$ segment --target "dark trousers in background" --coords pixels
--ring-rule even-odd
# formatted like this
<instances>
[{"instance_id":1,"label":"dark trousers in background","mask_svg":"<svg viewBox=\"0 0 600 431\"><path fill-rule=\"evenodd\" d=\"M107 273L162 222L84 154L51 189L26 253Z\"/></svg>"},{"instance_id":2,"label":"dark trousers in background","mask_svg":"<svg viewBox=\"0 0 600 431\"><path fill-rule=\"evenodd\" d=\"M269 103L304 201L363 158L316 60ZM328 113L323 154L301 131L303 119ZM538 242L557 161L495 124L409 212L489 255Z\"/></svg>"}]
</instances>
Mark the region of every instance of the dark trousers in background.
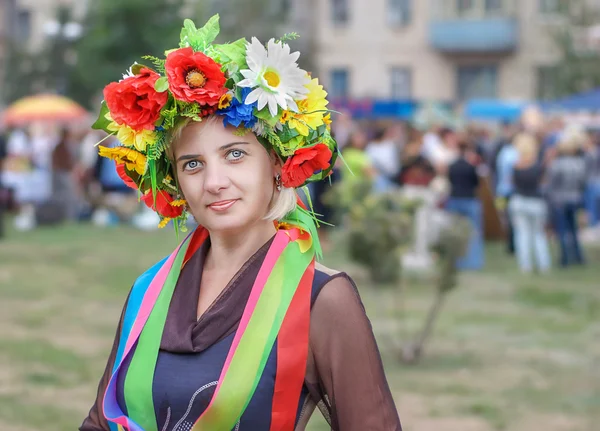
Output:
<instances>
[{"instance_id":1,"label":"dark trousers in background","mask_svg":"<svg viewBox=\"0 0 600 431\"><path fill-rule=\"evenodd\" d=\"M483 214L482 203L477 198L450 198L446 204L446 211L466 217L470 220L473 229L466 254L457 262L457 268L464 270L478 270L483 268L484 264L484 256L485 252L484 248L483 227Z\"/></svg>"},{"instance_id":2,"label":"dark trousers in background","mask_svg":"<svg viewBox=\"0 0 600 431\"><path fill-rule=\"evenodd\" d=\"M515 244L515 238L514 226L512 216L509 210L511 200L513 196L509 196L506 200L505 214L506 224L506 238L507 254L514 255L516 251Z\"/></svg>"},{"instance_id":3,"label":"dark trousers in background","mask_svg":"<svg viewBox=\"0 0 600 431\"><path fill-rule=\"evenodd\" d=\"M578 228L576 216L577 212L580 207L579 203L566 203L564 204L555 204L553 207L553 220L554 226L560 245L560 265L564 267L573 264L583 264L585 261L578 237Z\"/></svg>"}]
</instances>

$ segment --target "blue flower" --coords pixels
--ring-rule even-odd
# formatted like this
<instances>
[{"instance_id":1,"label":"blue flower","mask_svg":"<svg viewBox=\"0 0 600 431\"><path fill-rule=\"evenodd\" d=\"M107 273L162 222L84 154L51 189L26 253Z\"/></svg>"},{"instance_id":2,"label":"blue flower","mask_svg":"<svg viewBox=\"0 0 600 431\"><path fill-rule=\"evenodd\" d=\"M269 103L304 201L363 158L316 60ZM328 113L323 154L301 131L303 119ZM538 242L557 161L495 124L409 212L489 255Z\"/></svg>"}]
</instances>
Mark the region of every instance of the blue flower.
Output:
<instances>
[{"instance_id":1,"label":"blue flower","mask_svg":"<svg viewBox=\"0 0 600 431\"><path fill-rule=\"evenodd\" d=\"M232 101L229 107L217 111L217 114L223 116L223 122L224 126L231 125L238 128L243 123L246 128L251 128L256 124L257 118L253 114L254 109L258 103L256 102L247 106L244 102L240 102L236 97L233 97ZM242 88L242 100L245 101L251 90L250 88Z\"/></svg>"}]
</instances>

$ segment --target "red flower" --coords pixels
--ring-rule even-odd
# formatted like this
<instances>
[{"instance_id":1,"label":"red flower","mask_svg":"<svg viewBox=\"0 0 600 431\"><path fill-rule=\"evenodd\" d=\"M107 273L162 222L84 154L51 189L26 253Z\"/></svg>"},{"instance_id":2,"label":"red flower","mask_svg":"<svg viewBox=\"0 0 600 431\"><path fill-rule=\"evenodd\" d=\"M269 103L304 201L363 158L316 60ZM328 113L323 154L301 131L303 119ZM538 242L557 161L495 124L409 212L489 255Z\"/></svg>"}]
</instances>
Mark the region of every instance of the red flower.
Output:
<instances>
[{"instance_id":1,"label":"red flower","mask_svg":"<svg viewBox=\"0 0 600 431\"><path fill-rule=\"evenodd\" d=\"M176 99L188 102L196 102L202 105L213 106L217 106L222 95L226 93L227 89L225 88L226 78L224 74L221 70L221 66L212 59L201 52L194 52L192 47L178 49L168 54L165 67L169 83L170 90Z\"/></svg>"},{"instance_id":2,"label":"red flower","mask_svg":"<svg viewBox=\"0 0 600 431\"><path fill-rule=\"evenodd\" d=\"M117 124L126 125L137 131L144 129L150 130L154 130L154 124L160 117L160 111L167 102L168 96L167 92L159 93L154 88L155 82L160 78L159 74L143 67L138 75L126 78L119 82L113 82L106 86L104 90L104 97L112 118Z\"/></svg>"},{"instance_id":3,"label":"red flower","mask_svg":"<svg viewBox=\"0 0 600 431\"><path fill-rule=\"evenodd\" d=\"M127 186L133 189L138 190L138 187L135 181L127 174L124 163L119 163L121 164L116 164L116 169L119 176Z\"/></svg>"},{"instance_id":4,"label":"red flower","mask_svg":"<svg viewBox=\"0 0 600 431\"><path fill-rule=\"evenodd\" d=\"M290 188L295 188L303 185L315 172L328 168L330 165L330 161L332 156L332 152L326 144L320 143L312 147L301 148L295 151L294 155L288 158L282 169L282 182L285 187Z\"/></svg>"},{"instance_id":5,"label":"red flower","mask_svg":"<svg viewBox=\"0 0 600 431\"><path fill-rule=\"evenodd\" d=\"M149 190L140 198L147 206L155 211L160 215L164 217L171 218L175 218L181 216L183 212L183 206L173 206L170 204L174 201L170 194L166 192L161 190L157 191L156 198L156 202L154 205L154 198L151 190Z\"/></svg>"}]
</instances>

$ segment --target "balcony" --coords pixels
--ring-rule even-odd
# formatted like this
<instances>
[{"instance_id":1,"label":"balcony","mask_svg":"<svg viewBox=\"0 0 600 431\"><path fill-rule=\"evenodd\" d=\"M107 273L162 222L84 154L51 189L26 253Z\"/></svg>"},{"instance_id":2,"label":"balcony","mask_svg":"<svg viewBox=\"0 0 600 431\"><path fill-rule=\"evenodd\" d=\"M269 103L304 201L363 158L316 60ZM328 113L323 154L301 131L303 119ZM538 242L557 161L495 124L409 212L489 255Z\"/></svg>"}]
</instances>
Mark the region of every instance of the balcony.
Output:
<instances>
[{"instance_id":1,"label":"balcony","mask_svg":"<svg viewBox=\"0 0 600 431\"><path fill-rule=\"evenodd\" d=\"M449 54L485 54L495 53L499 54L513 52L518 48L519 38L518 24L514 7L517 4L513 1L473 0L469 1L461 0L455 1L441 0L438 4L443 7L437 8L430 24L429 33L430 43L436 50Z\"/></svg>"}]
</instances>

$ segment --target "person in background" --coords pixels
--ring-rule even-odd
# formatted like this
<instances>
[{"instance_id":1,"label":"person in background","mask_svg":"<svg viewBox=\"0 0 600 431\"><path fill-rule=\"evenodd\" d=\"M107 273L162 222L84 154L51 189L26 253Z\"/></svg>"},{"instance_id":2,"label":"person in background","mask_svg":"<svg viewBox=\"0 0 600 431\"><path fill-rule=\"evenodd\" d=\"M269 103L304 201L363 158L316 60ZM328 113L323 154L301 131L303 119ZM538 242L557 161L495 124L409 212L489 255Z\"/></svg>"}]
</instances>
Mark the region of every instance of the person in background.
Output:
<instances>
[{"instance_id":1,"label":"person in background","mask_svg":"<svg viewBox=\"0 0 600 431\"><path fill-rule=\"evenodd\" d=\"M361 129L356 129L350 136L347 144L342 152L344 160L348 169L341 170L341 179L344 196L351 196L353 191L357 185L366 181L372 182L378 174L365 150L368 143L365 133Z\"/></svg>"},{"instance_id":2,"label":"person in background","mask_svg":"<svg viewBox=\"0 0 600 431\"><path fill-rule=\"evenodd\" d=\"M417 128L411 125L407 131L407 142L403 147L401 153L401 170L395 181L401 186L405 185L424 186L428 186L436 174L435 170L431 163L422 155L423 139L423 133Z\"/></svg>"},{"instance_id":3,"label":"person in background","mask_svg":"<svg viewBox=\"0 0 600 431\"><path fill-rule=\"evenodd\" d=\"M512 176L513 178L513 170L518 158L518 154L512 140L504 143L498 154L496 161L496 196L497 208L502 211L504 216L506 229L507 252L511 255L515 253L513 223L508 209L513 191Z\"/></svg>"},{"instance_id":4,"label":"person in background","mask_svg":"<svg viewBox=\"0 0 600 431\"><path fill-rule=\"evenodd\" d=\"M596 134L590 138L590 147L587 154L590 172L590 177L587 186L585 198L585 204L588 220L588 227L596 227L600 222L600 135Z\"/></svg>"},{"instance_id":5,"label":"person in background","mask_svg":"<svg viewBox=\"0 0 600 431\"><path fill-rule=\"evenodd\" d=\"M104 226L117 224L122 221L129 221L140 206L137 202L136 191L126 185L118 172L115 162L103 157L97 157L95 167L94 176L97 180L100 191L95 210L92 216L92 221L97 225ZM104 146L113 148L121 145L116 137L111 137L103 142ZM151 222L154 227L158 225L159 219L154 215Z\"/></svg>"},{"instance_id":6,"label":"person in background","mask_svg":"<svg viewBox=\"0 0 600 431\"><path fill-rule=\"evenodd\" d=\"M393 180L399 172L399 163L398 148L396 142L390 138L385 128L381 128L376 133L373 139L366 148L366 152L369 157L372 164L377 171L377 175L374 186L376 192L385 192L389 190L393 187Z\"/></svg>"},{"instance_id":7,"label":"person in background","mask_svg":"<svg viewBox=\"0 0 600 431\"><path fill-rule=\"evenodd\" d=\"M565 126L563 119L559 117L554 117L549 120L543 134L542 140L542 144L541 148L539 152L539 161L547 160L551 155L554 150L562 132Z\"/></svg>"},{"instance_id":8,"label":"person in background","mask_svg":"<svg viewBox=\"0 0 600 431\"><path fill-rule=\"evenodd\" d=\"M581 151L586 141L586 134L578 128L568 127L559 139L556 148L556 156L549 165L548 172L548 194L553 210L553 221L560 245L560 266L565 267L572 264L584 264L585 260L578 236L577 210L581 207L588 178L588 165Z\"/></svg>"},{"instance_id":9,"label":"person in background","mask_svg":"<svg viewBox=\"0 0 600 431\"><path fill-rule=\"evenodd\" d=\"M548 208L541 189L544 172L542 164L538 161L539 153L539 146L535 137L530 134L523 133L516 137L514 143L518 156L516 165L513 170L513 176L512 180L514 192L509 205L509 210L514 227L514 234L516 253L521 272L529 273L533 271L534 267L531 257L533 252L539 272L548 272L551 266L551 257L545 227L548 216Z\"/></svg>"},{"instance_id":10,"label":"person in background","mask_svg":"<svg viewBox=\"0 0 600 431\"><path fill-rule=\"evenodd\" d=\"M5 137L0 133L0 239L4 237L5 234L4 225L5 212L7 211L9 196L8 189L4 187L3 182L3 166L4 162L7 157L7 145Z\"/></svg>"},{"instance_id":11,"label":"person in background","mask_svg":"<svg viewBox=\"0 0 600 431\"><path fill-rule=\"evenodd\" d=\"M467 252L457 263L458 268L464 270L478 270L484 267L484 249L482 204L477 195L477 191L479 184L479 178L476 165L479 158L472 149L470 143L460 137L458 147L459 153L457 159L448 166L448 178L450 185L450 196L446 205L447 211L466 217L470 220L473 229Z\"/></svg>"},{"instance_id":12,"label":"person in background","mask_svg":"<svg viewBox=\"0 0 600 431\"><path fill-rule=\"evenodd\" d=\"M458 148L459 144L459 135L454 129L446 128L441 130L439 135L442 141L442 145L429 152L428 158L430 162L435 168L439 175L446 175L449 166L457 159L459 152Z\"/></svg>"},{"instance_id":13,"label":"person in background","mask_svg":"<svg viewBox=\"0 0 600 431\"><path fill-rule=\"evenodd\" d=\"M510 146L515 134L515 129L514 124L508 121L502 123L500 132L498 137L494 144L488 159L486 160L490 168L492 183L495 190L498 184L498 158L500 153L505 147Z\"/></svg>"},{"instance_id":14,"label":"person in background","mask_svg":"<svg viewBox=\"0 0 600 431\"><path fill-rule=\"evenodd\" d=\"M71 141L71 132L67 129L62 129L57 145L53 149L51 157L52 173L52 198L64 208L64 214L67 220L74 221L77 219L79 211L79 193L74 176L74 170L76 161L75 150Z\"/></svg>"}]
</instances>

